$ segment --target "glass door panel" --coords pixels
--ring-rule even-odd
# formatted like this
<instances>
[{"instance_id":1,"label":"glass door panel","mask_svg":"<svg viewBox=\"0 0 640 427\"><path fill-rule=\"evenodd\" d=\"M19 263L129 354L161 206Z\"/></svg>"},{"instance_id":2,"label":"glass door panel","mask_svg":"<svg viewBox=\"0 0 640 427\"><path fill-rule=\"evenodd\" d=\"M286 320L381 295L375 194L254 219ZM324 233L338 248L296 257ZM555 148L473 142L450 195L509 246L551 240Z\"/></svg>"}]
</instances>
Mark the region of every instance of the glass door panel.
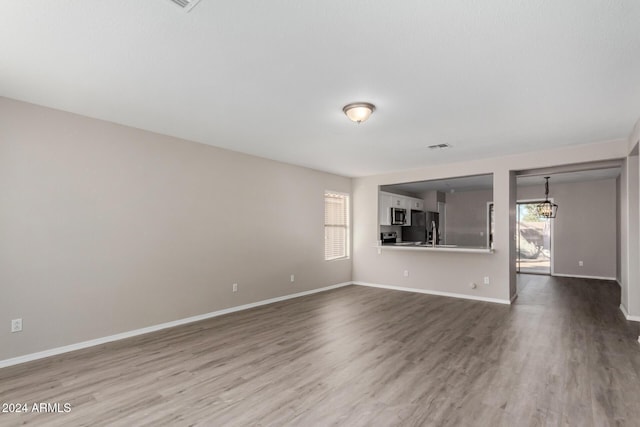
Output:
<instances>
[{"instance_id":1,"label":"glass door panel","mask_svg":"<svg viewBox=\"0 0 640 427\"><path fill-rule=\"evenodd\" d=\"M519 202L517 205L517 237L516 241L517 253L516 267L518 272L551 275L551 224L550 219L538 216L535 207L539 202Z\"/></svg>"}]
</instances>

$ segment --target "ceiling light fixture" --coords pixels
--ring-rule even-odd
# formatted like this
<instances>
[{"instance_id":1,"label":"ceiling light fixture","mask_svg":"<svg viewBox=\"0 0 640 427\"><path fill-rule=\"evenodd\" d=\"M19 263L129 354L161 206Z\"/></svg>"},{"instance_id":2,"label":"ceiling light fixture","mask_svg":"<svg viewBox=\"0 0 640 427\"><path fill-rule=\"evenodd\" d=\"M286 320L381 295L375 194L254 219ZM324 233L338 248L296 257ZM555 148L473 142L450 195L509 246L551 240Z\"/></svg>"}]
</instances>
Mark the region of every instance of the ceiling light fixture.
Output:
<instances>
[{"instance_id":1,"label":"ceiling light fixture","mask_svg":"<svg viewBox=\"0 0 640 427\"><path fill-rule=\"evenodd\" d=\"M354 122L359 123L366 121L371 115L375 110L375 106L370 103L352 103L347 105L343 107L343 111L350 120Z\"/></svg>"},{"instance_id":2,"label":"ceiling light fixture","mask_svg":"<svg viewBox=\"0 0 640 427\"><path fill-rule=\"evenodd\" d=\"M546 218L555 218L557 213L558 205L548 200L549 188L549 177L545 177L545 201L537 205L536 206L536 210L539 216Z\"/></svg>"}]
</instances>

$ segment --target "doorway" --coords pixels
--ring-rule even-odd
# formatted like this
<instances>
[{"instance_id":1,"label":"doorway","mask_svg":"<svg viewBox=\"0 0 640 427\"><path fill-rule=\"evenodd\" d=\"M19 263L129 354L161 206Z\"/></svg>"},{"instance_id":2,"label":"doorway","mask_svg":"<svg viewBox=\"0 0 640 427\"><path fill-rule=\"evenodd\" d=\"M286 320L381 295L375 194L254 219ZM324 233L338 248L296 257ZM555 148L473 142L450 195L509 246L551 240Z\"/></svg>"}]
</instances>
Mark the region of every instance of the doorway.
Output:
<instances>
[{"instance_id":1,"label":"doorway","mask_svg":"<svg viewBox=\"0 0 640 427\"><path fill-rule=\"evenodd\" d=\"M524 273L546 275L552 275L552 240L553 222L549 219L538 215L535 206L543 200L529 200L516 202L516 273ZM487 207L487 246L493 249L493 238L495 227L493 202L488 202Z\"/></svg>"},{"instance_id":2,"label":"doorway","mask_svg":"<svg viewBox=\"0 0 640 427\"><path fill-rule=\"evenodd\" d=\"M521 273L552 275L552 221L537 214L536 205L542 201L534 200L536 201L525 201L517 202L516 217L516 272Z\"/></svg>"}]
</instances>

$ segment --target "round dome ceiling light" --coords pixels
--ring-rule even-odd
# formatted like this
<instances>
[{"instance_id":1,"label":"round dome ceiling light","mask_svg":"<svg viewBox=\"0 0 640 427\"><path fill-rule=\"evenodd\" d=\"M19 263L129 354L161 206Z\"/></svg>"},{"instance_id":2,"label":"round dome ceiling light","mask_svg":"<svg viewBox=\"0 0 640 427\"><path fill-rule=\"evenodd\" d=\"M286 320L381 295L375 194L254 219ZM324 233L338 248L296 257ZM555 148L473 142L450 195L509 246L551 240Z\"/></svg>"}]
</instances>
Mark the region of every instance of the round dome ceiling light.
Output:
<instances>
[{"instance_id":1,"label":"round dome ceiling light","mask_svg":"<svg viewBox=\"0 0 640 427\"><path fill-rule=\"evenodd\" d=\"M354 122L359 123L366 121L371 115L375 110L375 106L370 103L366 103L361 102L357 103L352 103L347 105L343 107L343 111L350 120Z\"/></svg>"}]
</instances>

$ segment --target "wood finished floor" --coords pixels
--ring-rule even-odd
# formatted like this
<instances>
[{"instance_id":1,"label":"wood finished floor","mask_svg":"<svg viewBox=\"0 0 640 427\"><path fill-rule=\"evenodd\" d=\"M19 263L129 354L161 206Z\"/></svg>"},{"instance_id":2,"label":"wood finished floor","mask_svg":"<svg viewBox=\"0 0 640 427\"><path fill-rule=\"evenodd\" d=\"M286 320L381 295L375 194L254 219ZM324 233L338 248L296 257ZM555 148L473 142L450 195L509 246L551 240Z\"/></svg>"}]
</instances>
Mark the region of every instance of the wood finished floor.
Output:
<instances>
[{"instance_id":1,"label":"wood finished floor","mask_svg":"<svg viewBox=\"0 0 640 427\"><path fill-rule=\"evenodd\" d=\"M73 406L70 414L0 414L0 425L101 426L215 425L386 426L394 425L483 426L573 425L577 426L640 425L640 351L638 323L625 321L618 308L621 291L613 282L520 275L518 300L511 306L356 286L341 288L17 366L0 369L0 402L68 402Z\"/></svg>"}]
</instances>

